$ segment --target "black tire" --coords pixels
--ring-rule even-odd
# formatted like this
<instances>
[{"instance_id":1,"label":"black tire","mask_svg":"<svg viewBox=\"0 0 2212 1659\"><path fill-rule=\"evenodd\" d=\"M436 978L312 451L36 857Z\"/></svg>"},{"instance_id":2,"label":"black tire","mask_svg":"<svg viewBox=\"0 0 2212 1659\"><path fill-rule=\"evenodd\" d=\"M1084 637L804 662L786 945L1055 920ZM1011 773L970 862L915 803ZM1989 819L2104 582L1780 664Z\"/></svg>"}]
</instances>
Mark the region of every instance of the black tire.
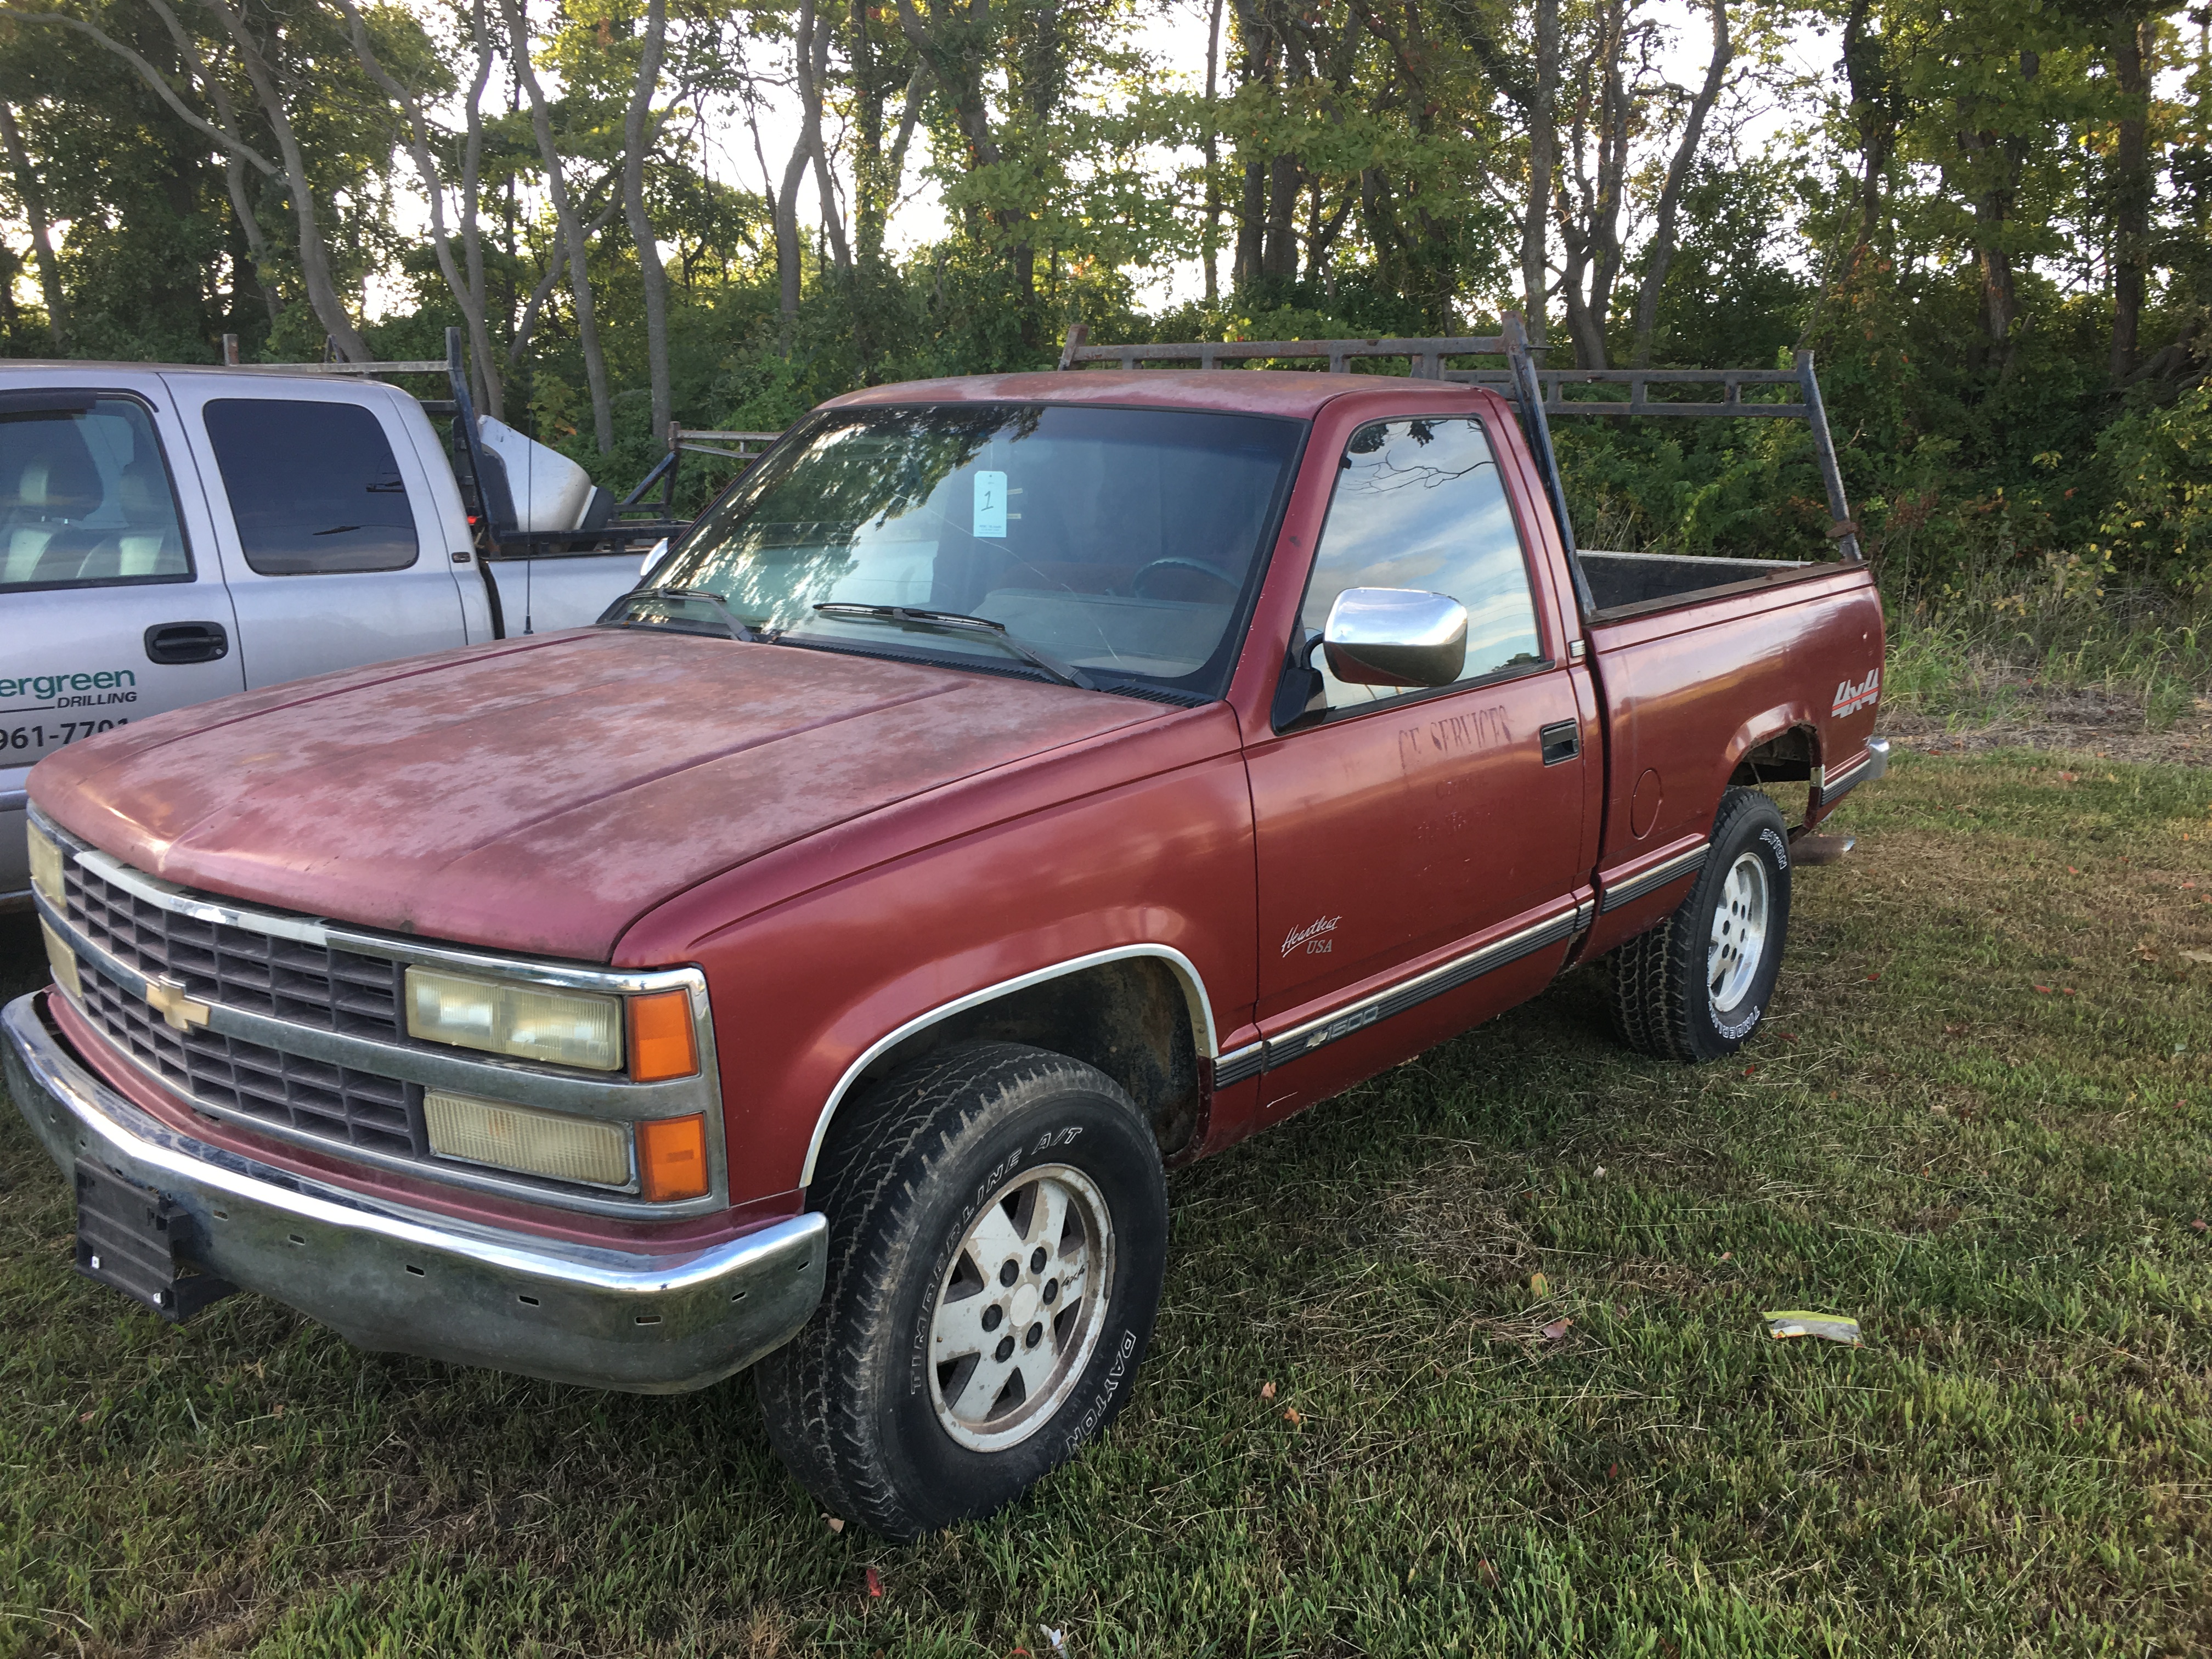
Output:
<instances>
[{"instance_id":1,"label":"black tire","mask_svg":"<svg viewBox=\"0 0 2212 1659\"><path fill-rule=\"evenodd\" d=\"M1627 1045L1655 1057L1691 1063L1722 1059L1741 1047L1760 1024L1771 1003L1787 938L1790 892L1787 826L1780 810L1766 796L1751 789L1730 788L1718 810L1709 855L1686 898L1666 921L1616 948L1609 958L1612 1006L1616 1032ZM1742 859L1756 860L1765 881L1766 922L1759 957L1743 984L1733 985L1715 973L1715 914L1731 894L1731 875ZM1729 994L1723 1002L1714 995L1717 976Z\"/></svg>"},{"instance_id":2,"label":"black tire","mask_svg":"<svg viewBox=\"0 0 2212 1659\"><path fill-rule=\"evenodd\" d=\"M998 1042L963 1045L926 1058L835 1121L818 1161L814 1197L830 1223L824 1300L799 1335L755 1368L771 1442L793 1474L832 1513L893 1539L908 1540L1004 1506L1095 1437L1125 1402L1150 1337L1164 1278L1167 1218L1165 1178L1152 1132L1124 1091L1093 1066L1030 1046ZM990 1418L954 1410L996 1376L983 1353L940 1362L932 1346L946 1311L972 1297L1000 1340L1044 1332L1014 1355L1018 1372L1044 1367L1034 1400L1012 1380L993 1400L1015 1401ZM1075 1218L1072 1274L1105 1262L1103 1297L1059 1298L1038 1210L1055 1191ZM970 1231L998 1228L987 1209L1012 1187L1012 1201L997 1207L1023 1242L1002 1266L1022 1269L1014 1281L976 1280Z\"/></svg>"}]
</instances>

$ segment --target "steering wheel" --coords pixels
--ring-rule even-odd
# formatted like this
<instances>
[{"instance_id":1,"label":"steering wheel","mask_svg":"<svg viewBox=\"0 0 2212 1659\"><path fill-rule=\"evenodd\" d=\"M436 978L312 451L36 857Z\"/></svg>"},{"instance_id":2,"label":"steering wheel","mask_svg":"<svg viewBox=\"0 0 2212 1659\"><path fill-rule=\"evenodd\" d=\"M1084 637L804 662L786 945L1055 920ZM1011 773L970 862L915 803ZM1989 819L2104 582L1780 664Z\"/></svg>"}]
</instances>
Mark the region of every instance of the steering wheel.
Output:
<instances>
[{"instance_id":1,"label":"steering wheel","mask_svg":"<svg viewBox=\"0 0 2212 1659\"><path fill-rule=\"evenodd\" d=\"M1154 571L1179 570L1192 571L1221 584L1231 590L1232 595L1241 588L1241 581L1210 564L1188 557L1170 556L1154 560L1141 567L1130 580L1130 591L1133 597L1146 598L1156 597L1144 592L1145 580Z\"/></svg>"}]
</instances>

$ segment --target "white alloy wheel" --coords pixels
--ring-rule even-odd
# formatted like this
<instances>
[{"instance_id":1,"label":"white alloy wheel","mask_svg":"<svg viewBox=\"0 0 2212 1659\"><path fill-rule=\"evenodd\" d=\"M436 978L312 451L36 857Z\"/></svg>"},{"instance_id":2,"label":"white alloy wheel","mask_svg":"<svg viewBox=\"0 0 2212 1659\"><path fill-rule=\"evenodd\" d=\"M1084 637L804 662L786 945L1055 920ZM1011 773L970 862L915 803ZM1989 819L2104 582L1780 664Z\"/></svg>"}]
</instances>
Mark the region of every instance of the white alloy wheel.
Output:
<instances>
[{"instance_id":1,"label":"white alloy wheel","mask_svg":"<svg viewBox=\"0 0 2212 1659\"><path fill-rule=\"evenodd\" d=\"M1735 1012L1749 991L1763 959L1769 922L1769 884L1765 865L1754 852L1747 851L1738 857L1724 880L1715 907L1707 954L1707 982L1713 1015L1721 1018Z\"/></svg>"},{"instance_id":2,"label":"white alloy wheel","mask_svg":"<svg viewBox=\"0 0 2212 1659\"><path fill-rule=\"evenodd\" d=\"M939 1422L957 1443L977 1452L998 1451L1018 1443L1048 1423L1082 1375L1100 1334L1112 1291L1114 1248L1109 1212L1099 1189L1079 1170L1051 1164L1023 1172L977 1212L940 1285L931 1326L930 1390Z\"/></svg>"}]
</instances>

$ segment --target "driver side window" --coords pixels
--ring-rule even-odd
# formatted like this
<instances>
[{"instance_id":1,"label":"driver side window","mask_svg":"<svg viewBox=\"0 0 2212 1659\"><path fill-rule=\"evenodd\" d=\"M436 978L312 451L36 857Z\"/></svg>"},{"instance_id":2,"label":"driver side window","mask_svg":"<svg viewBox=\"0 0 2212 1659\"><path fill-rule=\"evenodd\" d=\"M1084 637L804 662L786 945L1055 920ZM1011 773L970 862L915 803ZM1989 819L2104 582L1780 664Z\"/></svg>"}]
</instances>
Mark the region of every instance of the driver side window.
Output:
<instances>
[{"instance_id":1,"label":"driver side window","mask_svg":"<svg viewBox=\"0 0 2212 1659\"><path fill-rule=\"evenodd\" d=\"M1394 587L1443 593L1462 604L1469 617L1463 683L1542 659L1528 569L1497 464L1478 419L1465 415L1382 420L1358 428L1343 455L1301 616L1308 636L1320 635L1338 596L1350 587ZM1403 688L1346 684L1330 675L1318 648L1312 664L1320 672L1328 710L1354 708L1409 695Z\"/></svg>"}]
</instances>

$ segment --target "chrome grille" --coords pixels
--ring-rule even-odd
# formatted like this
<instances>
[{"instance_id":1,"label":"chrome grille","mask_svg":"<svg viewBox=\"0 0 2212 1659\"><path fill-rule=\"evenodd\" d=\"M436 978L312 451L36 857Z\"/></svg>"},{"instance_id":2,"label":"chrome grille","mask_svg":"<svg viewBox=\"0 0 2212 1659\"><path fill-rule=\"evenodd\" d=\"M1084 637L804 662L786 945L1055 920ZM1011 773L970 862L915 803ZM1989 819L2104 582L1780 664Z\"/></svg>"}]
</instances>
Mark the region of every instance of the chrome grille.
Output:
<instances>
[{"instance_id":1,"label":"chrome grille","mask_svg":"<svg viewBox=\"0 0 2212 1659\"><path fill-rule=\"evenodd\" d=\"M105 878L96 871L72 860L64 868L67 917L90 941L148 977L167 976L198 1000L236 1007L312 1027L388 1040L401 1037L399 965L386 959L330 948L179 914L152 903Z\"/></svg>"},{"instance_id":2,"label":"chrome grille","mask_svg":"<svg viewBox=\"0 0 2212 1659\"><path fill-rule=\"evenodd\" d=\"M112 982L87 960L80 964L83 1010L94 1025L156 1074L198 1102L321 1139L402 1157L423 1158L428 1152L420 1128L419 1104L409 1085L394 1079L290 1054L203 1028L172 1029L140 999Z\"/></svg>"}]
</instances>

